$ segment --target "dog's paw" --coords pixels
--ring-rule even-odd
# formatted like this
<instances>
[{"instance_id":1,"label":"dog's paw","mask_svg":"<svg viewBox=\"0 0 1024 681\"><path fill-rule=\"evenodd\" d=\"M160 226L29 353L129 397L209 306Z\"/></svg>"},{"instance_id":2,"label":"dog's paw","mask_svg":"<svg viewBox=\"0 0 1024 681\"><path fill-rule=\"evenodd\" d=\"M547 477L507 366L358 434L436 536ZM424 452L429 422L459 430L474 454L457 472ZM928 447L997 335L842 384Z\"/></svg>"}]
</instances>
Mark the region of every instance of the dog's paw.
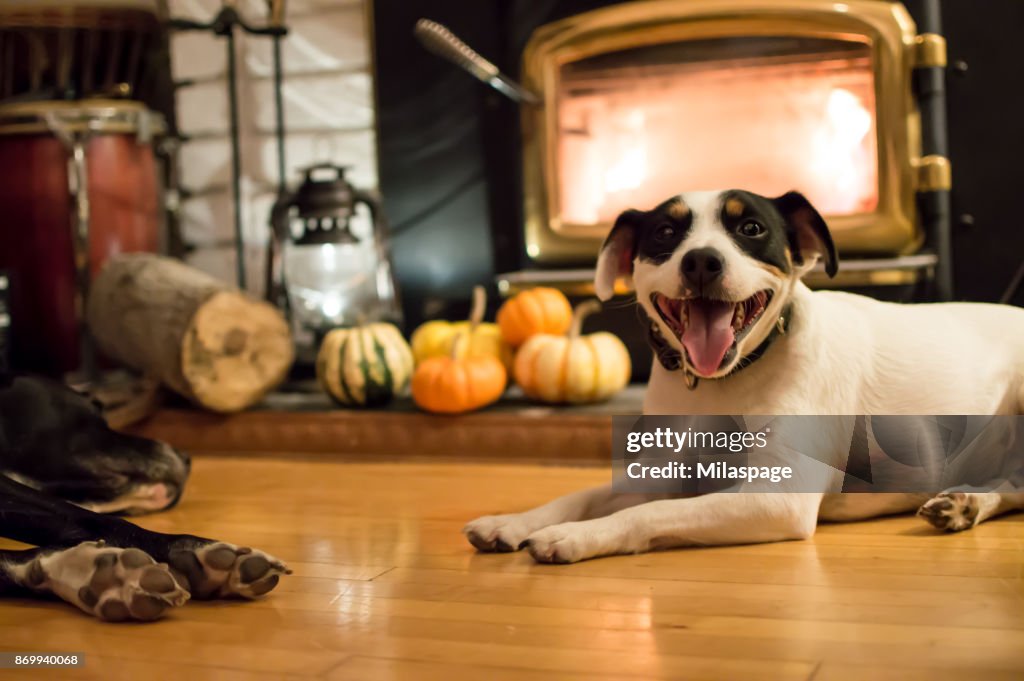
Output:
<instances>
[{"instance_id":1,"label":"dog's paw","mask_svg":"<svg viewBox=\"0 0 1024 681\"><path fill-rule=\"evenodd\" d=\"M595 555L588 533L583 529L584 523L580 522L570 522L544 528L532 534L522 542L519 548L526 548L536 561L542 563L564 564L576 562Z\"/></svg>"},{"instance_id":2,"label":"dog's paw","mask_svg":"<svg viewBox=\"0 0 1024 681\"><path fill-rule=\"evenodd\" d=\"M182 605L189 599L189 593L176 579L166 564L158 563L148 554L136 548L111 548L101 541L83 543L68 549L59 550L39 556L24 566L23 584L31 589L49 591L86 612L107 621L116 622L129 620L148 621L158 619L170 608Z\"/></svg>"},{"instance_id":3,"label":"dog's paw","mask_svg":"<svg viewBox=\"0 0 1024 681\"><path fill-rule=\"evenodd\" d=\"M230 597L254 598L264 595L276 587L282 575L291 574L291 570L281 561L263 552L222 542L211 542L183 546L170 550L169 565L190 584L192 595L198 599L206 599Z\"/></svg>"},{"instance_id":4,"label":"dog's paw","mask_svg":"<svg viewBox=\"0 0 1024 681\"><path fill-rule=\"evenodd\" d=\"M979 504L977 498L972 494L961 492L944 492L931 499L921 506L917 514L938 529L950 531L960 531L969 529L977 523Z\"/></svg>"},{"instance_id":5,"label":"dog's paw","mask_svg":"<svg viewBox=\"0 0 1024 681\"><path fill-rule=\"evenodd\" d=\"M465 526L462 531L472 545L481 552L511 552L516 551L522 542L529 534L529 528L523 520L520 513L507 515L485 516L472 521Z\"/></svg>"}]
</instances>

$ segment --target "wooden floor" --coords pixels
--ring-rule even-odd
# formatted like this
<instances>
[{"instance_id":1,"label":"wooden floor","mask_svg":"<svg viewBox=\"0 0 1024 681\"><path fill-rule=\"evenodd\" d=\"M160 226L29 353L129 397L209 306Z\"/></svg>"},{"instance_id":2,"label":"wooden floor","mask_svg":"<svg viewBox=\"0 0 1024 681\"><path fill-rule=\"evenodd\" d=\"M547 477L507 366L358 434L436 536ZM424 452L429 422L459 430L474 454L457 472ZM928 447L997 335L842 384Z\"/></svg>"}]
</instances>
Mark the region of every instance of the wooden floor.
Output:
<instances>
[{"instance_id":1,"label":"wooden floor","mask_svg":"<svg viewBox=\"0 0 1024 681\"><path fill-rule=\"evenodd\" d=\"M813 541L744 547L688 550L594 560L571 566L537 566L524 554L476 555L458 532L464 521L483 513L521 509L607 477L602 470L502 465L376 464L197 457L187 497L175 511L142 519L141 524L161 531L187 531L260 547L286 560L296 571L262 602L190 603L161 622L138 625L103 624L59 603L7 601L0 604L0 649L86 652L87 667L57 674L40 670L0 673L2 678L185 679L311 678L384 680L389 679L780 679L1024 679L1024 516L1009 517L956 536L938 535L911 517L823 527Z\"/></svg>"}]
</instances>

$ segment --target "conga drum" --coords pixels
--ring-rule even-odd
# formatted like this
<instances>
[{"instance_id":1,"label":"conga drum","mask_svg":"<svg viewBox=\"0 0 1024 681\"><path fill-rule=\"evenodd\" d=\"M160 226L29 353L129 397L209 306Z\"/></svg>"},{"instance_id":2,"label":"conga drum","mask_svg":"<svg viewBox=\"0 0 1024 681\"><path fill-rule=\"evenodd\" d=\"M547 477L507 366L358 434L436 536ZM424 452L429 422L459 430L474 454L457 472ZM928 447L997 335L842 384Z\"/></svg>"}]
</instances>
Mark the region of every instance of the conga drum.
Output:
<instances>
[{"instance_id":1,"label":"conga drum","mask_svg":"<svg viewBox=\"0 0 1024 681\"><path fill-rule=\"evenodd\" d=\"M11 327L11 357L14 368L56 374L78 369L87 358L82 355L82 307L90 279L110 256L124 252L158 252L161 243L162 191L152 140L164 132L163 118L133 101L89 100L76 102L45 102L0 105L0 269L8 275Z\"/></svg>"}]
</instances>

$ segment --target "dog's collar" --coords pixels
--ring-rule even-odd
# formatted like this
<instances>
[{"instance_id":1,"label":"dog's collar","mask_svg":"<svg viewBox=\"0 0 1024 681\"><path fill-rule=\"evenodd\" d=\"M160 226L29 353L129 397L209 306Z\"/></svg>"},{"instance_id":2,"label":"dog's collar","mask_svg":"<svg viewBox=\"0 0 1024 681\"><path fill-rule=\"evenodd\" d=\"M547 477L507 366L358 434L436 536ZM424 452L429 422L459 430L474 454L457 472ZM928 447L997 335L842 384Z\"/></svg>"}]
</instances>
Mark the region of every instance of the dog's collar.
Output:
<instances>
[{"instance_id":1,"label":"dog's collar","mask_svg":"<svg viewBox=\"0 0 1024 681\"><path fill-rule=\"evenodd\" d=\"M658 360L667 371L683 371L687 387L691 390L695 390L701 378L691 372L686 365L681 353L666 342L657 325L646 313L641 306L636 307L648 325L648 331L649 341ZM750 353L746 355L733 371L725 376L706 380L720 380L732 375L749 366L762 357L774 340L780 336L786 334L791 324L791 305L787 305L782 311L769 334L761 344Z\"/></svg>"}]
</instances>

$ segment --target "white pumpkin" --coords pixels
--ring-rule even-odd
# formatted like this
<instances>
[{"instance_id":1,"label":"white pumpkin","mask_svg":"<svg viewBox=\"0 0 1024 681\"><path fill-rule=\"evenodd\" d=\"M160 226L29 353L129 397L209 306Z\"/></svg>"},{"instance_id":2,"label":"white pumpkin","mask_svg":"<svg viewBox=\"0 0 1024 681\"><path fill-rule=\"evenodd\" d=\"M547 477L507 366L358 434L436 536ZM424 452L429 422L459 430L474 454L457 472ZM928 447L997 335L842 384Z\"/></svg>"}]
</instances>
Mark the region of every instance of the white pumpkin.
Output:
<instances>
[{"instance_id":1,"label":"white pumpkin","mask_svg":"<svg viewBox=\"0 0 1024 681\"><path fill-rule=\"evenodd\" d=\"M515 357L514 370L515 380L529 398L548 403L588 403L604 401L628 385L631 374L631 362L627 349L618 337L606 331L580 336L582 323L586 316L600 308L598 301L590 300L579 305L574 312L572 324L567 335L538 334L531 337L521 346Z\"/></svg>"}]
</instances>

